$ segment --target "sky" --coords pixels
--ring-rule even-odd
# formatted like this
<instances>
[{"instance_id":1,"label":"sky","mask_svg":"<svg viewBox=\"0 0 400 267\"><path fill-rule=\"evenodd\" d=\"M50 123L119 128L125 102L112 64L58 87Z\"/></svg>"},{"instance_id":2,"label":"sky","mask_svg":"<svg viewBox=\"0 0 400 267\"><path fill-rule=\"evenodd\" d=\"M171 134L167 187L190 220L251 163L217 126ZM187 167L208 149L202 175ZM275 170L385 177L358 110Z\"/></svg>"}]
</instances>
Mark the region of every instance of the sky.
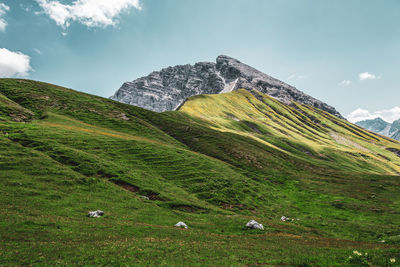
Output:
<instances>
[{"instance_id":1,"label":"sky","mask_svg":"<svg viewBox=\"0 0 400 267\"><path fill-rule=\"evenodd\" d=\"M52 83L92 94L109 97L126 81L130 81L165 67L181 64L191 64L201 61L214 61L219 54L231 56L272 76L295 86L300 90L333 106L351 121L381 117L389 122L400 118L400 0L180 0L0 0L0 77L19 77Z\"/></svg>"}]
</instances>

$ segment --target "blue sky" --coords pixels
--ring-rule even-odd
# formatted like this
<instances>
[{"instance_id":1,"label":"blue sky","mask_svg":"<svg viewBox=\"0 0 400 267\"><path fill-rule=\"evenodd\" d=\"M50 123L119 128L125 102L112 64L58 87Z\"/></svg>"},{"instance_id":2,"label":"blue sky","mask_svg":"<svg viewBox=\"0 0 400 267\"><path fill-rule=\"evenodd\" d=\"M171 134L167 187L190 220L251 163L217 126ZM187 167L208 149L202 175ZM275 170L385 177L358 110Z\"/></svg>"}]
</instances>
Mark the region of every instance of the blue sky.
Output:
<instances>
[{"instance_id":1,"label":"blue sky","mask_svg":"<svg viewBox=\"0 0 400 267\"><path fill-rule=\"evenodd\" d=\"M380 116L390 121L400 117L400 1L396 0L161 0L80 0L76 1L52 0L0 0L0 77L21 77L53 83L89 93L107 97L113 94L123 83L168 66L203 61L214 61L218 55L225 54L236 58L270 75L295 86L306 93L336 107L342 114L347 115L352 111L351 120Z\"/></svg>"}]
</instances>

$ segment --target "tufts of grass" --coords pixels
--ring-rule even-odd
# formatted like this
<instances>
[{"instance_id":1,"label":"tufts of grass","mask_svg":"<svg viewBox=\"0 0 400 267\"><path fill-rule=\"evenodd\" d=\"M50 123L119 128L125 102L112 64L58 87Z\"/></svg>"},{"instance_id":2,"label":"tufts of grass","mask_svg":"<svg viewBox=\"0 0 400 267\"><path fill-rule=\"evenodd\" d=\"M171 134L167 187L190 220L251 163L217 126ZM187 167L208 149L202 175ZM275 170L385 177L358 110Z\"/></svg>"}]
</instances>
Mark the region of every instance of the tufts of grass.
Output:
<instances>
[{"instance_id":1,"label":"tufts of grass","mask_svg":"<svg viewBox=\"0 0 400 267\"><path fill-rule=\"evenodd\" d=\"M385 148L400 149L399 143L373 134L317 109L295 103L288 106L260 93L241 90L227 94L197 96L189 99L179 112L156 113L49 84L26 80L0 79L0 265L175 265L230 266L234 265L355 266L362 264L377 266L392 266L391 258L399 259L399 179L400 157ZM244 226L252 218L263 224L266 231L245 230ZM105 216L95 219L86 217L88 210L105 210ZM349 259L354 250L369 254L367 258ZM188 230L173 227L180 220L190 225ZM280 222L282 214L294 220Z\"/></svg>"}]
</instances>

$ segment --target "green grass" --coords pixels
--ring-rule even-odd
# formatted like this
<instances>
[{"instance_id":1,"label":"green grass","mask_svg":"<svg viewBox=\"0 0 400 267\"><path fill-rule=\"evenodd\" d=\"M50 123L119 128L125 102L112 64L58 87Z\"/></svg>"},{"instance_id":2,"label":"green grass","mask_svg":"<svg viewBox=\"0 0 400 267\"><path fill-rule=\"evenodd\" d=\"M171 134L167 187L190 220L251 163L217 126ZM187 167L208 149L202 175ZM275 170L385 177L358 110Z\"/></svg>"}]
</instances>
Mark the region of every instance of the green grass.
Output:
<instances>
[{"instance_id":1,"label":"green grass","mask_svg":"<svg viewBox=\"0 0 400 267\"><path fill-rule=\"evenodd\" d=\"M348 266L395 266L400 261L399 214L400 158L384 148L400 148L400 143L370 133L320 110L298 104L287 106L265 95L240 90L228 94L191 97L178 112L157 113L49 84L26 80L0 79L0 238L0 265L132 265L155 266L162 265L217 266L231 265ZM244 230L243 225L253 218L265 225L265 231ZM106 216L96 219L86 217L88 210L104 209ZM172 227L178 221L185 221L190 227L187 231ZM280 222L281 215L296 219L292 222ZM358 257L353 250L369 254ZM389 263L393 257L398 262Z\"/></svg>"}]
</instances>

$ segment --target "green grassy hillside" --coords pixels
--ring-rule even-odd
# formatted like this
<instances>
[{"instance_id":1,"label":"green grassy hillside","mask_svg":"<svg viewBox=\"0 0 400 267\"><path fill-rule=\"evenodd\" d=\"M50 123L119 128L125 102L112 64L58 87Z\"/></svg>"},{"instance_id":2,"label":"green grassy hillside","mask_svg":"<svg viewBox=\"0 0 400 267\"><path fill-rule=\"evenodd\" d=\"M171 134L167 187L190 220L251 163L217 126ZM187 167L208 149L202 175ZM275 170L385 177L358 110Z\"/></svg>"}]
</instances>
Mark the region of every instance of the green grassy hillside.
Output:
<instances>
[{"instance_id":1,"label":"green grassy hillside","mask_svg":"<svg viewBox=\"0 0 400 267\"><path fill-rule=\"evenodd\" d=\"M0 79L0 255L0 265L64 265L68 264L91 265L210 265L363 266L391 266L400 262L400 202L399 185L400 159L394 151L400 151L400 143L371 133L320 110L295 103L289 107L261 93L239 90L228 94L195 96L189 99L177 112L157 113L53 85L26 80ZM252 218L265 225L265 230L243 230L244 226ZM98 218L86 218L88 210L105 210L105 216ZM173 227L180 220L190 225L188 231ZM282 215L295 219L287 222L279 221ZM362 256L354 254L354 250L362 252Z\"/></svg>"}]
</instances>

